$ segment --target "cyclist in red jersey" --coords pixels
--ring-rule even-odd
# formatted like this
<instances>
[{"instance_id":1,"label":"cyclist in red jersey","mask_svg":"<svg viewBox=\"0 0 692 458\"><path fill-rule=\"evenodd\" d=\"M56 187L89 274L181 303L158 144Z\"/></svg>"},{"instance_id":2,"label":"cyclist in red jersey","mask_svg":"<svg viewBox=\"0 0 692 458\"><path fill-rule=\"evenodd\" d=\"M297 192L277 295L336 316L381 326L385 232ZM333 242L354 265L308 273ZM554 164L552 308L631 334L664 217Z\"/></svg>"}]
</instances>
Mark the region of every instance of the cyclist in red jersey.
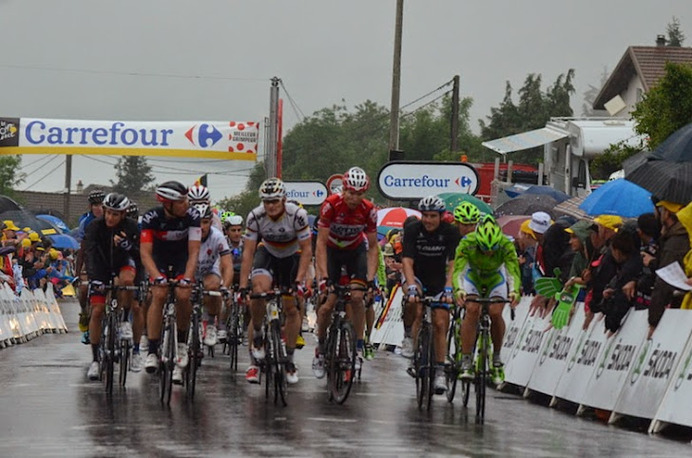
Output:
<instances>
[{"instance_id":1,"label":"cyclist in red jersey","mask_svg":"<svg viewBox=\"0 0 692 458\"><path fill-rule=\"evenodd\" d=\"M316 247L316 262L317 278L321 278L320 289L324 289L327 284L337 284L341 276L341 268L345 267L351 284L363 287L371 285L378 266L378 254L376 232L377 215L373 203L363 197L369 186L369 180L365 172L359 167L352 167L343 176L343 193L331 195L322 205L319 220ZM326 333L336 299L336 294L329 294L324 305L320 307L317 318L319 343L313 363L313 370L317 378L324 377L324 358ZM356 371L361 367L364 344L365 312L362 291L352 291L349 314L354 326L357 338L357 346Z\"/></svg>"}]
</instances>

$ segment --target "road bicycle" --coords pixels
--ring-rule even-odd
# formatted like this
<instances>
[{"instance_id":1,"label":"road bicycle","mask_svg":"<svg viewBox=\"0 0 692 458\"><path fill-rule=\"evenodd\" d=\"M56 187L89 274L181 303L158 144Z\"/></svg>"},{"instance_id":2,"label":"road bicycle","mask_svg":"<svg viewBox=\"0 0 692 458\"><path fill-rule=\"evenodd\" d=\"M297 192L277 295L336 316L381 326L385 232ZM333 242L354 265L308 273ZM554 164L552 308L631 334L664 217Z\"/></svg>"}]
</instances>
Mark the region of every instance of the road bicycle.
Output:
<instances>
[{"instance_id":1,"label":"road bicycle","mask_svg":"<svg viewBox=\"0 0 692 458\"><path fill-rule=\"evenodd\" d=\"M266 312L263 326L265 357L263 361L258 361L261 371L260 376L265 378L265 395L268 400L273 387L274 403L277 404L280 398L283 405L287 406L287 389L286 366L289 361L286 351L285 344L282 339L281 328L284 322L282 300L283 296L292 296L292 292L287 290L281 290L277 289L269 292L249 295L251 299L261 299L266 300Z\"/></svg>"},{"instance_id":2,"label":"road bicycle","mask_svg":"<svg viewBox=\"0 0 692 458\"><path fill-rule=\"evenodd\" d=\"M445 365L445 375L447 388L446 395L448 402L452 403L454 399L458 382L459 375L461 374L461 356L462 358L461 342L462 307L453 307L450 314L450 325L447 336L447 362ZM469 399L469 389L463 390L464 386L462 383L462 394L461 392L463 406L466 407Z\"/></svg>"},{"instance_id":3,"label":"road bicycle","mask_svg":"<svg viewBox=\"0 0 692 458\"><path fill-rule=\"evenodd\" d=\"M245 317L245 306L241 305L239 298L233 296L229 302L229 313L226 322L227 338L222 351L229 354L230 358L230 368L232 372L236 372L238 368L238 350L242 343L245 331L244 327Z\"/></svg>"},{"instance_id":4,"label":"road bicycle","mask_svg":"<svg viewBox=\"0 0 692 458\"><path fill-rule=\"evenodd\" d=\"M160 402L169 404L171 399L173 380L172 380L177 358L177 328L176 305L176 295L175 290L179 282L173 278L168 278L167 283L158 287L166 287L168 291L164 304L162 314L162 329L161 344L159 348L159 386Z\"/></svg>"},{"instance_id":5,"label":"road bicycle","mask_svg":"<svg viewBox=\"0 0 692 458\"><path fill-rule=\"evenodd\" d=\"M355 376L361 377L356 373L355 368L357 354L356 349L356 337L354 328L346 315L346 306L350 299L351 291L368 291L364 288L347 285L334 285L331 291L338 296L332 314L331 323L327 331L327 336L325 344L325 371L327 375L327 383L330 400L342 405L349 396Z\"/></svg>"},{"instance_id":6,"label":"road bicycle","mask_svg":"<svg viewBox=\"0 0 692 458\"><path fill-rule=\"evenodd\" d=\"M195 286L192 296L192 311L187 341L188 363L185 373L185 378L184 382L186 389L186 393L189 400L194 400L197 377L197 373L201 365L201 362L204 356L203 347L201 340L202 332L202 300L204 296L219 297L223 296L223 292L212 290L205 290L202 283L198 282Z\"/></svg>"},{"instance_id":7,"label":"road bicycle","mask_svg":"<svg viewBox=\"0 0 692 458\"><path fill-rule=\"evenodd\" d=\"M417 338L413 359L413 368L416 385L416 393L418 408L421 409L425 405L428 410L431 408L434 391L435 365L435 357L432 318L432 303L440 301L431 296L425 296L420 299L423 308L423 315Z\"/></svg>"}]
</instances>

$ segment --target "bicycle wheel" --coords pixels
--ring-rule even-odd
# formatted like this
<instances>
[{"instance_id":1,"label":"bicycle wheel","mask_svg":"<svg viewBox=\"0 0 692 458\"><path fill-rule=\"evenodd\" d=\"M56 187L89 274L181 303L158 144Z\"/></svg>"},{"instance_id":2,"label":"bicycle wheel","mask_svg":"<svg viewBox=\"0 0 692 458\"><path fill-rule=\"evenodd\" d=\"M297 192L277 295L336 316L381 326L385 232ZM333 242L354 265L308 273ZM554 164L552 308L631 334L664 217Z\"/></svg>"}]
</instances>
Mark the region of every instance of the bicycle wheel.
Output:
<instances>
[{"instance_id":1,"label":"bicycle wheel","mask_svg":"<svg viewBox=\"0 0 692 458\"><path fill-rule=\"evenodd\" d=\"M447 337L447 352L449 363L445 367L445 375L447 388L446 395L448 402L452 403L454 399L456 390L459 372L458 367L458 357L461 353L458 344L457 336L458 332L457 322L453 315ZM451 349L453 345L455 349Z\"/></svg>"},{"instance_id":2,"label":"bicycle wheel","mask_svg":"<svg viewBox=\"0 0 692 458\"><path fill-rule=\"evenodd\" d=\"M174 329L172 329L170 325L166 325L163 334L163 344L159 351L162 356L159 367L160 385L160 402L168 404L170 403L172 388L172 374L175 361L175 352L173 335Z\"/></svg>"},{"instance_id":3,"label":"bicycle wheel","mask_svg":"<svg viewBox=\"0 0 692 458\"><path fill-rule=\"evenodd\" d=\"M354 328L350 322L346 321L342 321L336 331L337 335L332 349L329 381L330 397L339 404L343 404L347 399L353 384L355 376L356 340Z\"/></svg>"},{"instance_id":4,"label":"bicycle wheel","mask_svg":"<svg viewBox=\"0 0 692 458\"><path fill-rule=\"evenodd\" d=\"M273 372L272 368L273 364L273 355L271 345L271 339L265 338L264 346L265 348L265 356L264 361L260 363L261 369L264 373L265 379L265 397L268 401L270 394L270 390L273 386ZM264 335L269 337L269 327L265 324L265 331Z\"/></svg>"},{"instance_id":5,"label":"bicycle wheel","mask_svg":"<svg viewBox=\"0 0 692 458\"><path fill-rule=\"evenodd\" d=\"M334 363L333 357L336 353L336 344L338 331L337 330L338 323L336 322L337 318L336 317L328 329L325 346L324 363L325 372L327 377L327 386L328 398L330 402L334 400L334 396L331 387L331 381L333 377L333 371L332 367Z\"/></svg>"},{"instance_id":6,"label":"bicycle wheel","mask_svg":"<svg viewBox=\"0 0 692 458\"><path fill-rule=\"evenodd\" d=\"M129 367L130 356L131 346L130 341L125 339L121 339L120 341L119 378L120 386L124 388L126 384L127 375Z\"/></svg>"},{"instance_id":7,"label":"bicycle wheel","mask_svg":"<svg viewBox=\"0 0 692 458\"><path fill-rule=\"evenodd\" d=\"M200 318L198 313L193 313L190 330L188 350L188 364L186 374L187 383L186 388L188 399L193 400L195 395L197 373L200 363L201 344L200 339L200 334L199 330L200 326Z\"/></svg>"},{"instance_id":8,"label":"bicycle wheel","mask_svg":"<svg viewBox=\"0 0 692 458\"><path fill-rule=\"evenodd\" d=\"M427 348L428 352L427 357L427 371L428 377L427 381L428 385L427 390L427 410L431 410L433 396L435 391L434 386L435 377L436 373L436 361L434 348L433 333L431 326L428 329L428 339Z\"/></svg>"},{"instance_id":9,"label":"bicycle wheel","mask_svg":"<svg viewBox=\"0 0 692 458\"><path fill-rule=\"evenodd\" d=\"M283 406L287 406L287 383L285 366L287 358L283 350L284 346L282 346L280 325L278 321L273 321L271 328L271 336L273 357L272 360L272 367L274 383L274 403L277 404L280 397Z\"/></svg>"},{"instance_id":10,"label":"bicycle wheel","mask_svg":"<svg viewBox=\"0 0 692 458\"><path fill-rule=\"evenodd\" d=\"M116 338L116 326L115 313L109 314L107 329L105 335L101 337L106 339L106 391L109 396L112 395L113 389L114 368L115 364Z\"/></svg>"},{"instance_id":11,"label":"bicycle wheel","mask_svg":"<svg viewBox=\"0 0 692 458\"><path fill-rule=\"evenodd\" d=\"M424 322L418 334L416 348L414 354L414 366L416 385L416 391L418 406L419 410L423 407L423 403L427 401L430 384L429 380L431 376L428 370L428 349L430 329Z\"/></svg>"},{"instance_id":12,"label":"bicycle wheel","mask_svg":"<svg viewBox=\"0 0 692 458\"><path fill-rule=\"evenodd\" d=\"M476 377L476 423L484 423L486 389L487 385L487 375L488 364L487 366L489 338L485 333L481 334L478 354L477 358Z\"/></svg>"},{"instance_id":13,"label":"bicycle wheel","mask_svg":"<svg viewBox=\"0 0 692 458\"><path fill-rule=\"evenodd\" d=\"M227 326L228 334L226 344L228 347L230 358L230 368L232 372L236 372L238 364L238 347L243 336L239 332L240 327L239 320L238 306L234 302Z\"/></svg>"}]
</instances>

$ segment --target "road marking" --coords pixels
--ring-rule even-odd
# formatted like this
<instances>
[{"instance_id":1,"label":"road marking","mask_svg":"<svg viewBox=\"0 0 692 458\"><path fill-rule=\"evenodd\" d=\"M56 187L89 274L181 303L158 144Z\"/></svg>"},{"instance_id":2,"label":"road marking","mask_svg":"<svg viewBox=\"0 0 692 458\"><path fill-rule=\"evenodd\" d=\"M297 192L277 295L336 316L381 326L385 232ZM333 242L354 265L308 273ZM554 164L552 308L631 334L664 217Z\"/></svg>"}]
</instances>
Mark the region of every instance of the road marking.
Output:
<instances>
[{"instance_id":1,"label":"road marking","mask_svg":"<svg viewBox=\"0 0 692 458\"><path fill-rule=\"evenodd\" d=\"M337 418L312 417L307 417L306 420L323 422L342 423L355 423L362 420L351 419Z\"/></svg>"}]
</instances>

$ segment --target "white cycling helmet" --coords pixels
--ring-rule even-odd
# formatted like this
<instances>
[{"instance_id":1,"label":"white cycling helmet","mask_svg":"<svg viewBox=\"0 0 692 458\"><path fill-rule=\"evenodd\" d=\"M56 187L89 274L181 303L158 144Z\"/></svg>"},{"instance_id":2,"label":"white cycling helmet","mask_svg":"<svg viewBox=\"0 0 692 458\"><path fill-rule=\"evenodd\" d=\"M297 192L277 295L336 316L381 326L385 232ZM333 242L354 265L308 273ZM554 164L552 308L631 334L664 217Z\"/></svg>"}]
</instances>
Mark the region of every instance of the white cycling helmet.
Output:
<instances>
[{"instance_id":1,"label":"white cycling helmet","mask_svg":"<svg viewBox=\"0 0 692 458\"><path fill-rule=\"evenodd\" d=\"M285 198L286 194L285 186L282 180L278 178L269 178L262 183L259 190L259 194L262 201L267 200L281 199Z\"/></svg>"},{"instance_id":2,"label":"white cycling helmet","mask_svg":"<svg viewBox=\"0 0 692 458\"><path fill-rule=\"evenodd\" d=\"M358 167L352 167L343 175L342 180L343 190L349 190L358 192L365 191L369 188L369 179L366 173L362 168Z\"/></svg>"},{"instance_id":3,"label":"white cycling helmet","mask_svg":"<svg viewBox=\"0 0 692 458\"><path fill-rule=\"evenodd\" d=\"M230 226L239 226L243 224L243 217L239 215L233 215L229 217L224 221Z\"/></svg>"},{"instance_id":4,"label":"white cycling helmet","mask_svg":"<svg viewBox=\"0 0 692 458\"><path fill-rule=\"evenodd\" d=\"M198 202L209 202L210 198L210 194L208 188L204 186L200 185L197 185L190 187L187 194L188 198L191 203Z\"/></svg>"},{"instance_id":5,"label":"white cycling helmet","mask_svg":"<svg viewBox=\"0 0 692 458\"><path fill-rule=\"evenodd\" d=\"M419 211L424 212L445 212L445 205L443 200L440 197L432 195L434 196L428 196L420 200L418 207Z\"/></svg>"}]
</instances>

